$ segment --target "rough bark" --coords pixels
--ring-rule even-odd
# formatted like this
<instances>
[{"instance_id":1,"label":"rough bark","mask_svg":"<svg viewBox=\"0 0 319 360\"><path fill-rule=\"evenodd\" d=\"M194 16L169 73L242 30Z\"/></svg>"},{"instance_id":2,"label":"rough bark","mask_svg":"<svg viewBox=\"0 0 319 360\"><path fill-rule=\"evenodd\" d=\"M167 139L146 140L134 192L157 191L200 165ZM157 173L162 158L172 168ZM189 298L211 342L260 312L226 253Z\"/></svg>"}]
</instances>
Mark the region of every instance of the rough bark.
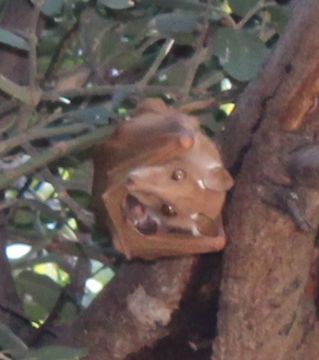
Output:
<instances>
[{"instance_id":1,"label":"rough bark","mask_svg":"<svg viewBox=\"0 0 319 360\"><path fill-rule=\"evenodd\" d=\"M319 55L319 3L315 0L294 3L290 24L257 78L249 84L238 103L236 112L226 131L226 160L236 176L236 185L226 210L227 221L226 232L230 244L225 252L218 325L219 335L214 344L214 360L231 359L260 360L314 359L318 358L318 327L315 323L315 311L312 299L304 295L314 248L315 232L306 233L298 229L289 216L266 203L261 196L267 180L278 181L285 178L284 159L287 153L298 146L317 141L319 110L310 106L318 95ZM298 194L308 200L306 215L314 224L318 225L318 191L300 188Z\"/></svg>"},{"instance_id":2,"label":"rough bark","mask_svg":"<svg viewBox=\"0 0 319 360\"><path fill-rule=\"evenodd\" d=\"M100 295L83 315L68 330L64 330L57 342L63 342L80 346L87 346L91 349L88 359L92 360L109 359L124 359L127 355L137 352L143 347L152 345L157 340L169 334L169 325L173 315L177 309L191 277L193 268L196 263L195 256L176 260L164 260L152 263L133 262L123 265L116 279Z\"/></svg>"}]
</instances>

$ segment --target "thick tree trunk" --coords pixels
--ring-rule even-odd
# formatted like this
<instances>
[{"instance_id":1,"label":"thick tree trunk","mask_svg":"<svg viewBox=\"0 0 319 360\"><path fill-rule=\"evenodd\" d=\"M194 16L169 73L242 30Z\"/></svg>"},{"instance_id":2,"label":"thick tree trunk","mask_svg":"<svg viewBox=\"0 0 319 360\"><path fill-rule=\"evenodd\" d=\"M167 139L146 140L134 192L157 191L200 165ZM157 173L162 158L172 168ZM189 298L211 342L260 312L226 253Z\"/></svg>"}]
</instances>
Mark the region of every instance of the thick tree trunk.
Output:
<instances>
[{"instance_id":1,"label":"thick tree trunk","mask_svg":"<svg viewBox=\"0 0 319 360\"><path fill-rule=\"evenodd\" d=\"M123 265L116 279L98 297L81 318L74 323L68 330L64 330L57 342L61 341L78 346L87 346L91 349L88 359L92 360L109 359L125 359L127 355L135 353L144 347L153 345L155 341L169 334L169 325L173 315L177 309L191 277L193 268L196 263L195 256L176 260L164 260L153 263L131 263Z\"/></svg>"},{"instance_id":2,"label":"thick tree trunk","mask_svg":"<svg viewBox=\"0 0 319 360\"><path fill-rule=\"evenodd\" d=\"M311 106L318 95L319 55L319 2L315 0L295 2L290 23L264 68L242 95L235 114L225 134L227 160L236 175L236 185L226 210L228 224L226 228L229 244L225 252L218 325L218 337L214 344L213 360L259 360L318 359L318 336L313 299L304 295L312 260L316 231L308 233L299 230L288 215L272 207L261 199L266 196L270 201L269 180L276 182L285 179L284 158L294 148L317 141L319 109ZM298 194L307 200L306 216L313 224L318 225L318 196L317 191L298 188Z\"/></svg>"}]
</instances>

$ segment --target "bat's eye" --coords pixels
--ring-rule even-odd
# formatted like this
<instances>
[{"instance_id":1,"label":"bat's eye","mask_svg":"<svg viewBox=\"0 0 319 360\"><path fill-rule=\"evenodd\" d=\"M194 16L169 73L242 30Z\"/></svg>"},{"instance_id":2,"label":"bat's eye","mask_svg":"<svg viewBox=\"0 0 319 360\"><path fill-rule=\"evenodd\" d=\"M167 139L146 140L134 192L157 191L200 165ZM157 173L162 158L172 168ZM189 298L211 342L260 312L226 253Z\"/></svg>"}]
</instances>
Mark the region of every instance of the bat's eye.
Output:
<instances>
[{"instance_id":1,"label":"bat's eye","mask_svg":"<svg viewBox=\"0 0 319 360\"><path fill-rule=\"evenodd\" d=\"M186 172L182 169L177 169L173 171L171 178L176 181L180 181L184 179L186 176Z\"/></svg>"},{"instance_id":2,"label":"bat's eye","mask_svg":"<svg viewBox=\"0 0 319 360\"><path fill-rule=\"evenodd\" d=\"M175 216L177 215L177 213L173 206L168 204L164 203L161 208L161 210L162 214L168 217Z\"/></svg>"}]
</instances>

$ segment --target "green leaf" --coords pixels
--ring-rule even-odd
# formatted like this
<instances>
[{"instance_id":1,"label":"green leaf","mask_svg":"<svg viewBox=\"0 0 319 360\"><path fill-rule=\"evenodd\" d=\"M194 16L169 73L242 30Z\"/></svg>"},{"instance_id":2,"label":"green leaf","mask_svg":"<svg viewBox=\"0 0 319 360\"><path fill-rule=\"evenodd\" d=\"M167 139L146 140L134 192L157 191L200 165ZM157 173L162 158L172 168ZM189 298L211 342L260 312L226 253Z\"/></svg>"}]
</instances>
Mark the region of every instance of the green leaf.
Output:
<instances>
[{"instance_id":1,"label":"green leaf","mask_svg":"<svg viewBox=\"0 0 319 360\"><path fill-rule=\"evenodd\" d=\"M21 37L9 31L2 28L0 28L0 43L2 43L21 50L29 51L29 46L27 42Z\"/></svg>"},{"instance_id":2,"label":"green leaf","mask_svg":"<svg viewBox=\"0 0 319 360\"><path fill-rule=\"evenodd\" d=\"M18 276L16 280L16 284L19 294L21 298L25 298L25 294L31 297L30 304L32 301L32 307L28 309L35 310L34 305L39 305L48 312L50 311L56 302L61 291L61 287L58 285L50 278L48 276L40 275L31 271L22 271ZM39 314L43 315L39 308Z\"/></svg>"},{"instance_id":3,"label":"green leaf","mask_svg":"<svg viewBox=\"0 0 319 360\"><path fill-rule=\"evenodd\" d=\"M27 267L30 268L36 265L46 263L53 262L60 266L63 266L63 261L60 257L60 256L55 254L51 254L49 255L44 255L40 256L30 259L31 258L25 256L21 258L12 260L13 259L10 259L10 263L13 270L19 269L23 269Z\"/></svg>"},{"instance_id":4,"label":"green leaf","mask_svg":"<svg viewBox=\"0 0 319 360\"><path fill-rule=\"evenodd\" d=\"M225 125L225 122L223 121L219 121L215 118L217 117L210 112L209 113L203 114L199 117L200 123L203 128L207 131L208 128L210 134L214 134L220 132Z\"/></svg>"},{"instance_id":5,"label":"green leaf","mask_svg":"<svg viewBox=\"0 0 319 360\"><path fill-rule=\"evenodd\" d=\"M150 21L149 26L151 30L159 32L165 36L172 37L178 33L189 33L194 31L199 21L199 15L189 12L180 10L170 13L160 14L156 16Z\"/></svg>"},{"instance_id":6,"label":"green leaf","mask_svg":"<svg viewBox=\"0 0 319 360\"><path fill-rule=\"evenodd\" d=\"M227 73L239 81L247 81L254 77L268 54L268 49L260 39L254 35L244 30L236 30L229 28L220 28L215 33L213 37L213 41L215 53L219 58L220 64Z\"/></svg>"},{"instance_id":7,"label":"green leaf","mask_svg":"<svg viewBox=\"0 0 319 360\"><path fill-rule=\"evenodd\" d=\"M134 18L131 20L126 22L125 25L123 32L124 35L133 39L137 37L141 34L145 34L145 29L147 26L149 20L146 16L142 18Z\"/></svg>"},{"instance_id":8,"label":"green leaf","mask_svg":"<svg viewBox=\"0 0 319 360\"><path fill-rule=\"evenodd\" d=\"M65 302L59 314L59 316L58 320L59 324L62 323L70 322L76 319L79 315L79 311L78 306L77 306L74 304L69 302Z\"/></svg>"},{"instance_id":9,"label":"green leaf","mask_svg":"<svg viewBox=\"0 0 319 360\"><path fill-rule=\"evenodd\" d=\"M131 7L134 6L134 2L131 0L98 0L98 5L103 5L107 7L112 9L119 10L126 9Z\"/></svg>"},{"instance_id":10,"label":"green leaf","mask_svg":"<svg viewBox=\"0 0 319 360\"><path fill-rule=\"evenodd\" d=\"M28 349L27 347L22 340L15 335L12 331L10 331L12 330L2 323L0 323L0 348L2 349L6 349L10 350L10 353L16 355L16 356L21 355L26 353L24 352Z\"/></svg>"},{"instance_id":11,"label":"green leaf","mask_svg":"<svg viewBox=\"0 0 319 360\"><path fill-rule=\"evenodd\" d=\"M88 208L90 204L91 199L90 195L86 192L81 190L69 190L69 193L72 198L83 207Z\"/></svg>"},{"instance_id":12,"label":"green leaf","mask_svg":"<svg viewBox=\"0 0 319 360\"><path fill-rule=\"evenodd\" d=\"M203 72L205 73L201 74L198 80L198 88L203 89L209 89L209 88L214 86L221 82L225 77L224 72L216 69L215 64L209 64L210 66L210 70L212 71Z\"/></svg>"},{"instance_id":13,"label":"green leaf","mask_svg":"<svg viewBox=\"0 0 319 360\"><path fill-rule=\"evenodd\" d=\"M21 209L21 208L16 210L13 217L13 221L16 226L24 227L26 226L30 226L34 223L36 218L36 214L30 209Z\"/></svg>"},{"instance_id":14,"label":"green leaf","mask_svg":"<svg viewBox=\"0 0 319 360\"><path fill-rule=\"evenodd\" d=\"M261 1L259 0L228 0L229 5L234 13L238 15L243 16L259 2Z\"/></svg>"},{"instance_id":15,"label":"green leaf","mask_svg":"<svg viewBox=\"0 0 319 360\"><path fill-rule=\"evenodd\" d=\"M96 106L94 106L86 108L82 110L75 111L72 115L72 117L78 120L87 122L93 124L98 125L107 124L110 119L114 114L112 110L111 111L110 106L100 105Z\"/></svg>"},{"instance_id":16,"label":"green leaf","mask_svg":"<svg viewBox=\"0 0 319 360\"><path fill-rule=\"evenodd\" d=\"M46 346L36 350L29 350L23 360L78 360L83 358L88 355L88 350L84 348L75 348L63 346Z\"/></svg>"},{"instance_id":17,"label":"green leaf","mask_svg":"<svg viewBox=\"0 0 319 360\"><path fill-rule=\"evenodd\" d=\"M164 69L160 71L158 78L158 82L167 85L171 85L182 86L185 82L185 74L187 71L187 64L184 62L179 61Z\"/></svg>"},{"instance_id":18,"label":"green leaf","mask_svg":"<svg viewBox=\"0 0 319 360\"><path fill-rule=\"evenodd\" d=\"M106 268L104 269L99 271L93 278L105 286L106 285L113 279L115 274L113 270L110 268Z\"/></svg>"},{"instance_id":19,"label":"green leaf","mask_svg":"<svg viewBox=\"0 0 319 360\"><path fill-rule=\"evenodd\" d=\"M62 10L64 4L64 0L46 0L42 6L41 8L41 12L45 15L49 17L53 17L60 14ZM36 1L32 0L33 3Z\"/></svg>"},{"instance_id":20,"label":"green leaf","mask_svg":"<svg viewBox=\"0 0 319 360\"><path fill-rule=\"evenodd\" d=\"M109 63L111 63L109 64L115 66L120 70L124 71L123 70L127 71L132 69L136 67L139 62L141 61L141 57L136 51L132 50L133 51L129 51L124 54L120 54L112 59Z\"/></svg>"},{"instance_id":21,"label":"green leaf","mask_svg":"<svg viewBox=\"0 0 319 360\"><path fill-rule=\"evenodd\" d=\"M180 8L180 9L199 12L203 10L203 8L206 5L202 3L198 0L144 0L144 1L148 6L152 4L155 4L162 7L166 8L175 9Z\"/></svg>"},{"instance_id":22,"label":"green leaf","mask_svg":"<svg viewBox=\"0 0 319 360\"><path fill-rule=\"evenodd\" d=\"M50 17L52 17L60 14L62 10L62 8L64 4L64 0L46 0L44 4L41 9L41 12L47 16Z\"/></svg>"},{"instance_id":23,"label":"green leaf","mask_svg":"<svg viewBox=\"0 0 319 360\"><path fill-rule=\"evenodd\" d=\"M277 7L270 7L268 10L271 16L271 22L274 27L279 34L281 34L284 30L288 22L290 15L290 8L286 6L279 6Z\"/></svg>"}]
</instances>

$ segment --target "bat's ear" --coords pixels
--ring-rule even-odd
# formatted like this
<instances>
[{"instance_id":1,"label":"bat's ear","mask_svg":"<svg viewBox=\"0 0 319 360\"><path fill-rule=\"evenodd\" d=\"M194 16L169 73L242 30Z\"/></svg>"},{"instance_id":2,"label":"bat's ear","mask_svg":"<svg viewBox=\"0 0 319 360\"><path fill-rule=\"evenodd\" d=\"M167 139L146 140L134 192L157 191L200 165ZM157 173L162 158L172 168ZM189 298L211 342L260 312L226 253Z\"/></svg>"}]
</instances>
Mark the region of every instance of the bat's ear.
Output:
<instances>
[{"instance_id":1,"label":"bat's ear","mask_svg":"<svg viewBox=\"0 0 319 360\"><path fill-rule=\"evenodd\" d=\"M226 191L230 189L233 186L234 182L231 176L227 170L222 167L218 167L210 170L203 180L205 185L209 190L218 191Z\"/></svg>"},{"instance_id":2,"label":"bat's ear","mask_svg":"<svg viewBox=\"0 0 319 360\"><path fill-rule=\"evenodd\" d=\"M160 113L164 112L168 110L168 108L164 101L159 98L150 98L143 101L138 104L135 110L135 114L133 115L140 115L146 113Z\"/></svg>"}]
</instances>

